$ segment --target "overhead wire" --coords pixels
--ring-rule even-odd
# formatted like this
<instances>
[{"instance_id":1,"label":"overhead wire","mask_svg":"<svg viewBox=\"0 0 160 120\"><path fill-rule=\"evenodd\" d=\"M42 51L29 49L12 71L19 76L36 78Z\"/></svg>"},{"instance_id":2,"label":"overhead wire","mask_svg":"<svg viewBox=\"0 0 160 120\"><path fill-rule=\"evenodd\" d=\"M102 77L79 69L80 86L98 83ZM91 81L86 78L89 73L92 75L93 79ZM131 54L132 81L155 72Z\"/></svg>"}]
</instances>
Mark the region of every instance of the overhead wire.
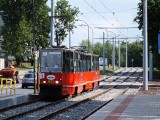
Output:
<instances>
[{"instance_id":1,"label":"overhead wire","mask_svg":"<svg viewBox=\"0 0 160 120\"><path fill-rule=\"evenodd\" d=\"M108 22L108 23L112 25L112 23L106 18L102 15L92 6L85 0L83 1L92 9L102 18Z\"/></svg>"},{"instance_id":2,"label":"overhead wire","mask_svg":"<svg viewBox=\"0 0 160 120\"><path fill-rule=\"evenodd\" d=\"M118 23L120 24L120 26L124 27L124 25L122 25L116 15L117 12L112 11L112 10L105 5L101 0L98 1L111 13L113 13L113 15ZM132 32L128 31L128 30L127 28L127 32L131 32L129 33L133 35ZM132 10L136 8L131 8L133 9L129 9L127 10ZM122 35L121 31L120 32ZM123 34L123 36L124 36L124 35Z\"/></svg>"}]
</instances>

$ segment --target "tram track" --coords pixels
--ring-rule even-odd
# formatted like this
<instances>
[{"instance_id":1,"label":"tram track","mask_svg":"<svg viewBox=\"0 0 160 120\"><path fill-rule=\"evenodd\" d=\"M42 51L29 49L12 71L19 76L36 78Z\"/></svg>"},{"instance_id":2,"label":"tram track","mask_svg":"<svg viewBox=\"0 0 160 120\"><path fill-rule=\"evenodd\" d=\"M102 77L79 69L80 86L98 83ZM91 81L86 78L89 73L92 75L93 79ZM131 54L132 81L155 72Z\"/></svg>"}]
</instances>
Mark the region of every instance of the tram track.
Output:
<instances>
[{"instance_id":1,"label":"tram track","mask_svg":"<svg viewBox=\"0 0 160 120\"><path fill-rule=\"evenodd\" d=\"M126 70L126 68L120 68L119 70L115 71L111 72L113 73L108 73L106 76L108 77L104 77L101 81L103 81L112 77L113 76L117 75L121 73L123 73L121 72Z\"/></svg>"},{"instance_id":2,"label":"tram track","mask_svg":"<svg viewBox=\"0 0 160 120\"><path fill-rule=\"evenodd\" d=\"M99 95L95 95L94 97L88 99L88 97L86 100L82 101L80 101L76 103L73 105L71 105L65 108L58 111L56 111L56 112L42 118L40 119L48 119L49 116L52 116L57 115L57 114L72 108L72 107L79 106L77 105L87 102L85 101L89 101L99 96L112 90L112 89L117 87L119 85L115 85L113 88L109 88L109 89L105 91L100 93ZM57 118L56 117L56 119L57 119Z\"/></svg>"},{"instance_id":3,"label":"tram track","mask_svg":"<svg viewBox=\"0 0 160 120\"><path fill-rule=\"evenodd\" d=\"M80 101L63 109L60 110L52 113L51 114L44 117L39 120L48 119L51 117L53 118L51 119L55 119L57 120L62 119L64 118L61 118L62 111L64 115L62 115L62 116L66 116L71 114L67 111L75 112L76 111L74 108L75 108L80 105L82 104L86 104L87 102L91 102L95 103L93 102L97 100L93 100L98 98L96 97L102 96L107 93L107 95L111 94L108 92L111 92L113 94L111 91L118 89L116 88L120 86L118 85L120 84L116 85L113 87L109 89L104 91L104 92L101 93L91 97L83 101ZM133 84L130 85L122 90L119 90L119 93L115 95L115 96L108 100L103 105L108 103L120 95L126 92ZM83 107L80 107L80 109L84 107L85 105L82 105ZM75 118L68 118L71 119L77 119ZM80 116L84 116L83 114ZM139 78L138 76L137 80ZM92 103L87 103L90 104ZM73 109L74 109L75 110L71 110ZM66 118L64 117L65 120ZM127 77L126 79L128 79ZM80 119L79 117L78 119ZM90 113L90 110L89 111Z\"/></svg>"},{"instance_id":4,"label":"tram track","mask_svg":"<svg viewBox=\"0 0 160 120\"><path fill-rule=\"evenodd\" d=\"M24 106L25 105L27 105L35 103L40 101L43 99L38 99L34 100L26 102L13 105L5 108L1 108L0 111L1 112L2 112L12 109ZM122 68L120 69L117 71L116 71L109 75L111 76L107 77L101 79L102 81L111 77L115 75L120 73L126 69Z\"/></svg>"},{"instance_id":5,"label":"tram track","mask_svg":"<svg viewBox=\"0 0 160 120\"><path fill-rule=\"evenodd\" d=\"M98 95L93 96L91 98L87 98L83 100L78 101L80 102L75 102L71 100L72 101L61 101L53 103L49 103L48 105L39 107L40 108L36 108L36 107L32 110L31 110L21 113L15 115L13 116L3 118L6 119L17 119L15 120L20 119L24 119L22 118L28 116L28 119L46 119L48 115L44 115L42 118L42 114L38 114L38 113L34 115L33 113L36 113L36 111L40 111L44 114L45 113L42 111L47 111L47 109L55 107L56 108L55 106L61 104L61 107L58 108L62 108L63 106L64 110L65 110L69 109L73 107L71 104L74 102L74 103L76 106L84 102L94 99L95 96L95 99ZM106 93L107 92L108 92L117 87L120 83L119 81L119 84L115 85L113 86L115 87L110 88L112 87L108 88L104 93L104 91L99 94L100 95L101 93L101 95ZM53 112L52 111L56 112L53 114L57 114L62 112L63 111L62 109L60 110L56 109L58 110L52 110L46 114ZM34 116L38 116L36 118L32 117ZM65 106L67 106L68 104L68 107L65 108ZM39 117L41 118L38 118Z\"/></svg>"}]
</instances>

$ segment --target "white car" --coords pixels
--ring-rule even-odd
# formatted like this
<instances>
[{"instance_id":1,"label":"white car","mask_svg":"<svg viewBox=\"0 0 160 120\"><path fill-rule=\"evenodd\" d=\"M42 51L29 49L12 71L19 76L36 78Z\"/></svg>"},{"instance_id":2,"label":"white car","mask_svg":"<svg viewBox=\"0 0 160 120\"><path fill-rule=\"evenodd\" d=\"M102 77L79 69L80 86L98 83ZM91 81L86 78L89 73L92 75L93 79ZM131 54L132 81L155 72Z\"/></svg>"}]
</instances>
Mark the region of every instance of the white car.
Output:
<instances>
[{"instance_id":1,"label":"white car","mask_svg":"<svg viewBox=\"0 0 160 120\"><path fill-rule=\"evenodd\" d=\"M22 88L28 88L28 86L34 86L34 73L26 73L24 76L23 80L22 81ZM36 78L37 78L35 74L35 83L37 81Z\"/></svg>"}]
</instances>

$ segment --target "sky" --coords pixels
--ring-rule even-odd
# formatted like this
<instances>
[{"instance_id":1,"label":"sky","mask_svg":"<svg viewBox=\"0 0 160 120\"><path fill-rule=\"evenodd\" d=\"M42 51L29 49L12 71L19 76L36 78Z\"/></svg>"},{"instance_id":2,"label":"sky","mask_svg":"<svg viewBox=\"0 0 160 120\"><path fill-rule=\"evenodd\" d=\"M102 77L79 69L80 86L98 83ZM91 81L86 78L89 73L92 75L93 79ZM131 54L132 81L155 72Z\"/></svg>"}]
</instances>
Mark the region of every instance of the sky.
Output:
<instances>
[{"instance_id":1,"label":"sky","mask_svg":"<svg viewBox=\"0 0 160 120\"><path fill-rule=\"evenodd\" d=\"M142 31L138 29L138 24L132 20L137 16L137 7L140 0L69 0L69 4L70 4L72 8L75 7L79 8L80 13L76 19L80 19L76 23L77 28L73 29L74 33L71 33L71 46L78 46L81 42L83 40L87 40L88 38L88 26L89 28L89 40L94 44L98 42L102 43L103 41L103 31L105 35L105 38L112 38L116 36L117 41L118 39L122 41L126 40L122 38L128 38L129 43L134 41L133 37L139 37L142 35ZM68 48L69 46L69 38L68 36L62 44L67 46ZM48 0L47 4L50 8L51 1L52 0ZM98 29L100 28L108 28L106 29ZM55 3L58 0L54 0Z\"/></svg>"}]
</instances>

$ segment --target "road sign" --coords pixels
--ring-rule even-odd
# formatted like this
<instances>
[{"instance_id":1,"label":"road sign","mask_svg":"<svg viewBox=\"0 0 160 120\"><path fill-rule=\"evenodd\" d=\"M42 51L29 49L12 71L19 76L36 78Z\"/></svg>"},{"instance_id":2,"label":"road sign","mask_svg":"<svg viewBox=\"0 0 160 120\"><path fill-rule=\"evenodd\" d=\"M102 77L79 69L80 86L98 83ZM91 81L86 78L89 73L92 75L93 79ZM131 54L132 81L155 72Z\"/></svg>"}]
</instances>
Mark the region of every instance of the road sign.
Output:
<instances>
[{"instance_id":1,"label":"road sign","mask_svg":"<svg viewBox=\"0 0 160 120\"><path fill-rule=\"evenodd\" d=\"M160 31L158 34L158 54L160 54Z\"/></svg>"}]
</instances>

